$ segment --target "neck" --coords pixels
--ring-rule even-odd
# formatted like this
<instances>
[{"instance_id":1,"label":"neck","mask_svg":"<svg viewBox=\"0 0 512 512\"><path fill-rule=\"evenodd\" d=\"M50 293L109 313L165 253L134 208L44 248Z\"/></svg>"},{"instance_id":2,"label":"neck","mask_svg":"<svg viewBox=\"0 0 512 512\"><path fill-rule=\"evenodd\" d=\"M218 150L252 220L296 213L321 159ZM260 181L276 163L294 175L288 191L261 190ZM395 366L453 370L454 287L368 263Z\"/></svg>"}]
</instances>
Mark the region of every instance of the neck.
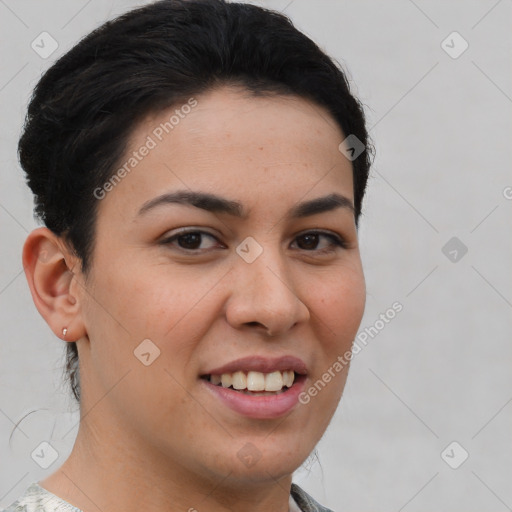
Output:
<instances>
[{"instance_id":1,"label":"neck","mask_svg":"<svg viewBox=\"0 0 512 512\"><path fill-rule=\"evenodd\" d=\"M207 510L211 512L225 512L242 509L246 512L261 512L271 510L278 512L288 512L289 497L292 478L291 474L275 479L269 474L241 478L229 471L225 474L201 468L186 467L177 460L152 446L145 445L132 434L112 425L105 431L94 426L88 414L81 422L76 441L71 454L64 464L53 474L40 482L41 486L85 512L137 512L143 509L147 512L175 511L182 510L194 512Z\"/></svg>"}]
</instances>

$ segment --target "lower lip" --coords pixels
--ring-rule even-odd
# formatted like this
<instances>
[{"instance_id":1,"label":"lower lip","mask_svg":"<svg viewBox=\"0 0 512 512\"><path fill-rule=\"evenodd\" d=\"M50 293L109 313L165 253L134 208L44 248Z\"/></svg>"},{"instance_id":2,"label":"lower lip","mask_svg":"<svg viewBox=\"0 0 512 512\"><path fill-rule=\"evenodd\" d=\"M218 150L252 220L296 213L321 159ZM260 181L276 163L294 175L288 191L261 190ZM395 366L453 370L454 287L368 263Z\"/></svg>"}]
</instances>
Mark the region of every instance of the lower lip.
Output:
<instances>
[{"instance_id":1,"label":"lower lip","mask_svg":"<svg viewBox=\"0 0 512 512\"><path fill-rule=\"evenodd\" d=\"M201 379L210 391L226 405L234 411L247 417L258 419L271 419L280 417L288 413L297 405L299 396L305 386L306 377L302 375L297 378L292 387L281 393L264 396L253 396L236 391L230 388L226 388L211 384L208 380Z\"/></svg>"}]
</instances>

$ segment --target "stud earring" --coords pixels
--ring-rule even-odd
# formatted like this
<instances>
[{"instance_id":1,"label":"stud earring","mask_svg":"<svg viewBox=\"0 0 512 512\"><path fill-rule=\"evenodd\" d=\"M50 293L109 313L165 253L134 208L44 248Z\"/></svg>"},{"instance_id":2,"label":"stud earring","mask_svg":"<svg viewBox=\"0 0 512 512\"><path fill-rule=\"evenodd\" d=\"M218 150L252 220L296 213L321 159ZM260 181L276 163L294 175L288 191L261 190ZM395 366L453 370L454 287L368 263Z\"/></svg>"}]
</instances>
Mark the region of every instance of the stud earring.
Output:
<instances>
[{"instance_id":1,"label":"stud earring","mask_svg":"<svg viewBox=\"0 0 512 512\"><path fill-rule=\"evenodd\" d=\"M63 328L62 331L63 338L64 336L65 338L68 330L67 328Z\"/></svg>"}]
</instances>

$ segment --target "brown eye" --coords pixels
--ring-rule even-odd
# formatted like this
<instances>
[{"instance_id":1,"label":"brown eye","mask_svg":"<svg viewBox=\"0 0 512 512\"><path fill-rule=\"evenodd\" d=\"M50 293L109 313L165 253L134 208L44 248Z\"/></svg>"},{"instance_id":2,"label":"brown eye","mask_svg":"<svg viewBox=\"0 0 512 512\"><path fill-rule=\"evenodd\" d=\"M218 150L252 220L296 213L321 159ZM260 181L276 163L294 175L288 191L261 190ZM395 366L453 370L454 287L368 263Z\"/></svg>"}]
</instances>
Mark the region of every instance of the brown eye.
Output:
<instances>
[{"instance_id":1,"label":"brown eye","mask_svg":"<svg viewBox=\"0 0 512 512\"><path fill-rule=\"evenodd\" d=\"M311 250L315 249L318 244L319 240L319 235L317 234L307 234L297 238L302 241L301 247L299 248L307 250Z\"/></svg>"},{"instance_id":2,"label":"brown eye","mask_svg":"<svg viewBox=\"0 0 512 512\"><path fill-rule=\"evenodd\" d=\"M202 240L202 234L195 232L178 236L176 239L178 241L178 245L183 248L188 249L193 249L191 250L197 249L200 247Z\"/></svg>"},{"instance_id":3,"label":"brown eye","mask_svg":"<svg viewBox=\"0 0 512 512\"><path fill-rule=\"evenodd\" d=\"M346 242L336 235L328 233L318 232L310 232L300 235L296 238L299 249L307 251L315 251L321 253L334 252L338 247L345 248L347 247ZM321 243L322 239L326 239L329 243ZM322 244L322 248L318 246Z\"/></svg>"},{"instance_id":4,"label":"brown eye","mask_svg":"<svg viewBox=\"0 0 512 512\"><path fill-rule=\"evenodd\" d=\"M218 243L217 239L212 235L203 231L183 231L165 239L161 243L165 245L173 245L179 249L186 251L197 251L202 252L214 248ZM206 239L211 239L214 243L207 243Z\"/></svg>"}]
</instances>

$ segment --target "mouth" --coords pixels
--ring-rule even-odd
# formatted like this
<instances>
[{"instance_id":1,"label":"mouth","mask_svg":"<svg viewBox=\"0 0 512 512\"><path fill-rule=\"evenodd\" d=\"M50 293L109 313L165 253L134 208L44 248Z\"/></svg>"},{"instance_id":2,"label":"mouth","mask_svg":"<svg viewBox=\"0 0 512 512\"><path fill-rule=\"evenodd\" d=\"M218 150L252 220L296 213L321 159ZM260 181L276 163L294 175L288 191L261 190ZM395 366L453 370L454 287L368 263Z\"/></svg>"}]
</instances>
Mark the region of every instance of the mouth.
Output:
<instances>
[{"instance_id":1,"label":"mouth","mask_svg":"<svg viewBox=\"0 0 512 512\"><path fill-rule=\"evenodd\" d=\"M202 379L206 380L215 386L234 390L246 395L255 396L264 396L275 395L283 393L290 389L293 385L300 377L293 369L281 371L275 371L268 373L253 371L246 372L242 371L237 371L232 373L210 374L201 376Z\"/></svg>"},{"instance_id":2,"label":"mouth","mask_svg":"<svg viewBox=\"0 0 512 512\"><path fill-rule=\"evenodd\" d=\"M300 358L290 355L286 355L276 358L270 358L255 355L235 360L221 366L207 370L200 375L200 381L204 383L205 389L222 410L225 406L238 414L254 419L274 419L282 416L292 411L299 402L299 396L305 387L308 376L308 370L305 363Z\"/></svg>"},{"instance_id":3,"label":"mouth","mask_svg":"<svg viewBox=\"0 0 512 512\"><path fill-rule=\"evenodd\" d=\"M229 409L243 416L254 419L272 419L280 417L291 412L299 404L299 396L305 386L308 374L305 362L293 356L286 356L276 359L270 359L256 356L236 360L200 375L200 381L204 383L205 389L221 408L225 406Z\"/></svg>"}]
</instances>

